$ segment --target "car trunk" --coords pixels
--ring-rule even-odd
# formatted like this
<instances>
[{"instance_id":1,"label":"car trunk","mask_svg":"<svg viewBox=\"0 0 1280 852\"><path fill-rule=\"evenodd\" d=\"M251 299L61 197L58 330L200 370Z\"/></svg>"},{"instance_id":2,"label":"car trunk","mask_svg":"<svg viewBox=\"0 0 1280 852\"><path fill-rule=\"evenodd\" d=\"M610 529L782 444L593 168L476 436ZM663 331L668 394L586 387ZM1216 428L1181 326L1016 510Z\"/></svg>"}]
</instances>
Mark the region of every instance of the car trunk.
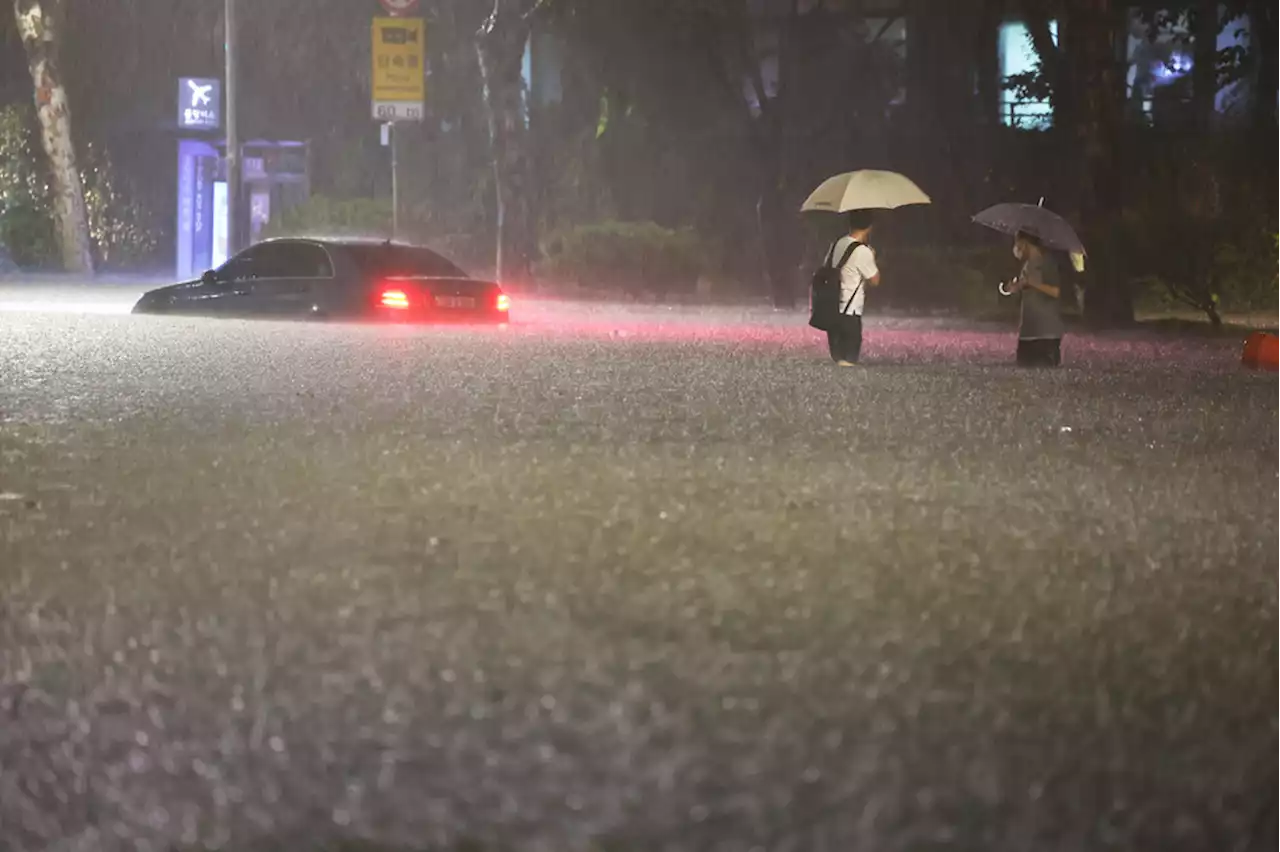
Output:
<instances>
[{"instance_id":1,"label":"car trunk","mask_svg":"<svg viewBox=\"0 0 1280 852\"><path fill-rule=\"evenodd\" d=\"M501 291L495 283L465 278L421 276L394 276L382 279L379 284L377 298L379 306L387 310L418 316L434 316L442 319L490 316L500 313L498 301Z\"/></svg>"}]
</instances>

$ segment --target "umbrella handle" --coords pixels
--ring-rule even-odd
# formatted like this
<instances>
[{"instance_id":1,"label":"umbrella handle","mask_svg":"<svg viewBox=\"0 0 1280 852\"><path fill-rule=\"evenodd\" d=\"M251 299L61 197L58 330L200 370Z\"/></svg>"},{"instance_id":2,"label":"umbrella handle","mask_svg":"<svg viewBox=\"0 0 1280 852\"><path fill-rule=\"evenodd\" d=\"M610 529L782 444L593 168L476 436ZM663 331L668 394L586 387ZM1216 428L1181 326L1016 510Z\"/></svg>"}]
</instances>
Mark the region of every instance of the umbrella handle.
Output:
<instances>
[{"instance_id":1,"label":"umbrella handle","mask_svg":"<svg viewBox=\"0 0 1280 852\"><path fill-rule=\"evenodd\" d=\"M1006 289L1006 282L1001 281L998 286L998 290L1001 295L1007 297L1013 295L1013 292Z\"/></svg>"}]
</instances>

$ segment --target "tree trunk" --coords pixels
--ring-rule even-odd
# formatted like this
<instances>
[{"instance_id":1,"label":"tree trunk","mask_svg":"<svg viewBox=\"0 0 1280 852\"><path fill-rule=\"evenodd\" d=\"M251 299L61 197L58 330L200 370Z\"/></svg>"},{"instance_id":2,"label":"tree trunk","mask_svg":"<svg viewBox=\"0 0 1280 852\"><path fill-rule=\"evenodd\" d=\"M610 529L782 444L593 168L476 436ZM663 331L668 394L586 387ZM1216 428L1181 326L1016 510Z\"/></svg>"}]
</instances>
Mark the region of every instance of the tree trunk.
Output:
<instances>
[{"instance_id":1,"label":"tree trunk","mask_svg":"<svg viewBox=\"0 0 1280 852\"><path fill-rule=\"evenodd\" d=\"M794 89L796 28L799 12L796 0L789 0L789 11L778 34L778 76L776 92L771 98L765 86L759 57L756 51L755 23L747 19L737 34L740 40L737 49L745 63L745 70L760 110L759 116L753 117L745 101L738 102L749 127L759 188L756 206L757 237L763 256L765 273L774 308L792 310L797 304L797 213L787 208L789 171L788 99Z\"/></svg>"},{"instance_id":2,"label":"tree trunk","mask_svg":"<svg viewBox=\"0 0 1280 852\"><path fill-rule=\"evenodd\" d=\"M1073 149L1078 195L1076 201L1082 217L1113 212L1116 200L1115 145L1120 115L1116 61L1113 46L1114 32L1111 0L1079 0L1063 25L1064 58L1067 66L1063 81L1063 104L1067 119L1065 130Z\"/></svg>"},{"instance_id":3,"label":"tree trunk","mask_svg":"<svg viewBox=\"0 0 1280 852\"><path fill-rule=\"evenodd\" d=\"M1215 157L1215 128L1216 100L1219 89L1217 39L1222 28L1218 0L1198 0L1194 10L1193 110L1195 123L1195 147L1188 212L1197 219L1213 219L1219 214L1218 191L1218 178Z\"/></svg>"},{"instance_id":4,"label":"tree trunk","mask_svg":"<svg viewBox=\"0 0 1280 852\"><path fill-rule=\"evenodd\" d=\"M1078 146L1075 132L1078 112L1075 95L1076 87L1072 78L1073 67L1068 60L1066 49L1072 34L1072 23L1063 16L1058 19L1058 44L1054 40L1052 29L1052 10L1046 3L1028 4L1026 26L1041 64L1041 73L1048 86L1052 120L1050 138L1053 142L1051 156L1058 160L1054 167L1040 170L1041 195L1048 199L1050 205L1082 227L1087 224L1082 218L1088 192L1081 174L1084 169L1084 153Z\"/></svg>"},{"instance_id":5,"label":"tree trunk","mask_svg":"<svg viewBox=\"0 0 1280 852\"><path fill-rule=\"evenodd\" d=\"M976 86L978 102L976 113L979 124L984 129L984 142L989 143L991 134L987 131L999 125L1000 118L998 110L1002 92L1002 82L1000 78L999 49L999 30L1002 8L998 0L984 0L976 14L978 19L973 47L973 60L976 70Z\"/></svg>"},{"instance_id":6,"label":"tree trunk","mask_svg":"<svg viewBox=\"0 0 1280 852\"><path fill-rule=\"evenodd\" d=\"M1197 0L1193 10L1194 55L1192 89L1194 128L1188 178L1183 206L1188 221L1196 223L1196 232L1207 238L1193 240L1187 248L1189 280L1187 284L1197 304L1206 314L1214 328L1222 325L1214 300L1213 265L1215 224L1219 211L1214 139L1216 99L1218 91L1217 58L1217 40L1221 27L1218 0Z\"/></svg>"},{"instance_id":7,"label":"tree trunk","mask_svg":"<svg viewBox=\"0 0 1280 852\"><path fill-rule=\"evenodd\" d=\"M1280 74L1280 49L1277 45L1277 5L1271 0L1251 0L1247 8L1250 19L1250 50L1256 64L1254 75L1253 114L1255 127L1269 143L1264 156L1271 156L1275 149L1274 141L1277 131L1277 80Z\"/></svg>"},{"instance_id":8,"label":"tree trunk","mask_svg":"<svg viewBox=\"0 0 1280 852\"><path fill-rule=\"evenodd\" d=\"M1207 135L1212 130L1218 85L1217 72L1217 39L1221 29L1219 13L1219 0L1198 0L1193 10L1194 18L1193 106L1198 133Z\"/></svg>"},{"instance_id":9,"label":"tree trunk","mask_svg":"<svg viewBox=\"0 0 1280 852\"><path fill-rule=\"evenodd\" d=\"M796 57L799 15L798 0L790 0L788 12L779 34L778 77L776 94L761 120L765 122L764 183L758 208L773 307L790 311L797 305L797 212L787 209L791 171L790 107L796 88ZM762 100L766 97L758 65L753 70Z\"/></svg>"},{"instance_id":10,"label":"tree trunk","mask_svg":"<svg viewBox=\"0 0 1280 852\"><path fill-rule=\"evenodd\" d=\"M528 121L529 115L522 70L524 51L531 31L531 15L538 4L532 0L494 0L493 12L479 34L477 46L489 132L497 201L497 227L496 276L505 284L527 285L531 282L536 243L534 222L532 165Z\"/></svg>"},{"instance_id":11,"label":"tree trunk","mask_svg":"<svg viewBox=\"0 0 1280 852\"><path fill-rule=\"evenodd\" d=\"M797 273L795 227L793 220L797 214L785 208L782 190L771 179L780 179L776 168L766 177L757 205L757 221L760 242L764 256L772 303L775 308L786 310L794 309L797 303L796 281Z\"/></svg>"},{"instance_id":12,"label":"tree trunk","mask_svg":"<svg viewBox=\"0 0 1280 852\"><path fill-rule=\"evenodd\" d=\"M1075 196L1071 210L1086 229L1097 231L1119 212L1123 179L1116 166L1122 108L1122 79L1114 42L1123 32L1114 0L1076 0L1061 24L1060 75L1056 92L1055 118L1064 117L1063 137L1070 150L1064 152L1074 165L1072 182ZM1100 327L1128 325L1135 319L1131 288L1118 272L1119 264L1095 251L1084 307L1087 322Z\"/></svg>"},{"instance_id":13,"label":"tree trunk","mask_svg":"<svg viewBox=\"0 0 1280 852\"><path fill-rule=\"evenodd\" d=\"M62 18L61 0L15 0L15 15L34 85L35 100L44 150L48 158L54 193L54 205L62 268L68 272L93 273L93 265L87 211L73 143L69 103L58 65L58 50Z\"/></svg>"},{"instance_id":14,"label":"tree trunk","mask_svg":"<svg viewBox=\"0 0 1280 852\"><path fill-rule=\"evenodd\" d=\"M975 210L975 200L982 196L982 182L988 175L990 150L994 141L989 131L999 99L997 36L1000 22L989 2L937 4L931 0L916 0L908 8L911 19L910 43L907 50L909 109L914 168L938 209ZM961 217L940 225L940 237L953 242L972 237L972 223ZM974 75L956 73L957 67L974 69ZM991 51L989 61L981 55L984 49ZM984 102L979 106L975 90L980 92ZM957 163L966 164L966 168L956 168Z\"/></svg>"}]
</instances>

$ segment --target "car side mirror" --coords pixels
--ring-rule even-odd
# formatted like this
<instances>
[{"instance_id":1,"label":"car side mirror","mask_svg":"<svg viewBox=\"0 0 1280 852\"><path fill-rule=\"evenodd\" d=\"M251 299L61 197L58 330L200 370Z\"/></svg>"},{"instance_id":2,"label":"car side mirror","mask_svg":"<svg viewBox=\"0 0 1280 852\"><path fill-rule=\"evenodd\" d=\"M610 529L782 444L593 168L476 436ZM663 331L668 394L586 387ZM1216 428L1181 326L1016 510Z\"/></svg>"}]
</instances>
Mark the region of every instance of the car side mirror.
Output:
<instances>
[{"instance_id":1,"label":"car side mirror","mask_svg":"<svg viewBox=\"0 0 1280 852\"><path fill-rule=\"evenodd\" d=\"M205 285L215 285L218 283L218 279L213 270L206 270L201 277L201 283Z\"/></svg>"}]
</instances>

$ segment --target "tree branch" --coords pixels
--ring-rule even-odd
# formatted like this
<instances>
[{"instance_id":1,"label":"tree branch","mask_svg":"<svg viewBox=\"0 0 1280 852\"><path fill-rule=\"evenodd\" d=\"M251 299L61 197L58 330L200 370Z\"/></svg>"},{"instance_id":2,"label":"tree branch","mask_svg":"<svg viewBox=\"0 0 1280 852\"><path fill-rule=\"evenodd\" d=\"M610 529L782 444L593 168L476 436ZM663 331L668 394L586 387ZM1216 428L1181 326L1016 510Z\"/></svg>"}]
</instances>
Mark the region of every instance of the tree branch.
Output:
<instances>
[{"instance_id":1,"label":"tree branch","mask_svg":"<svg viewBox=\"0 0 1280 852\"><path fill-rule=\"evenodd\" d=\"M739 115L752 146L760 154L765 150L765 141L753 116L740 85L735 85L734 78L720 54L715 48L714 39L708 39L708 49L694 52L708 69L712 78L726 97L726 101L732 104L733 111ZM756 97L763 97L763 83L761 79ZM756 69L758 77L758 63Z\"/></svg>"},{"instance_id":2,"label":"tree branch","mask_svg":"<svg viewBox=\"0 0 1280 852\"><path fill-rule=\"evenodd\" d=\"M533 0L530 6L521 16L523 22L527 25L531 25L536 17L551 6L554 0Z\"/></svg>"},{"instance_id":3,"label":"tree branch","mask_svg":"<svg viewBox=\"0 0 1280 852\"><path fill-rule=\"evenodd\" d=\"M869 43L873 44L879 41L888 31L891 27L901 19L901 16L893 16L886 19L884 23Z\"/></svg>"},{"instance_id":4,"label":"tree branch","mask_svg":"<svg viewBox=\"0 0 1280 852\"><path fill-rule=\"evenodd\" d=\"M1049 87L1051 105L1056 109L1059 105L1061 91L1063 57L1061 50L1054 42L1050 24L1050 12L1040 3L1029 4L1026 15L1026 25L1033 44L1041 63L1041 72Z\"/></svg>"}]
</instances>

